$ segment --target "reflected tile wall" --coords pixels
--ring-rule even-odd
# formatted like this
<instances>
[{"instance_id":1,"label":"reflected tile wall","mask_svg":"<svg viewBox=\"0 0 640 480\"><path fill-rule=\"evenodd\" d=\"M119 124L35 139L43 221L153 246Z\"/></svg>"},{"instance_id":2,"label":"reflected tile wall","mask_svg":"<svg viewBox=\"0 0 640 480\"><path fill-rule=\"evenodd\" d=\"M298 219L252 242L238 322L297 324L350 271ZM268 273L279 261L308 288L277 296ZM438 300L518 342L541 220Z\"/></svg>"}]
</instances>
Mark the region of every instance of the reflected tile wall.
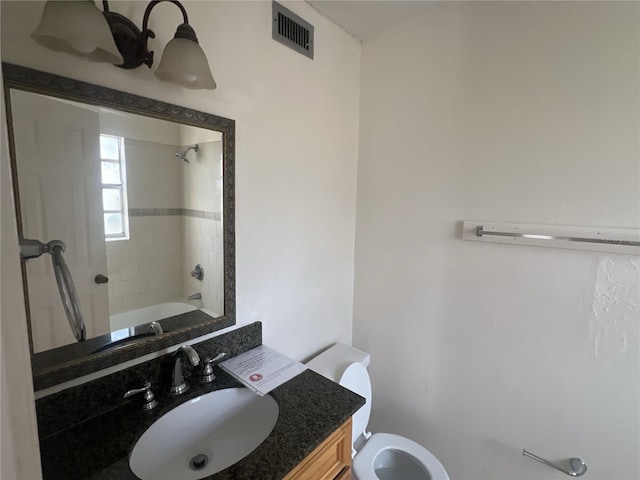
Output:
<instances>
[{"instance_id":1,"label":"reflected tile wall","mask_svg":"<svg viewBox=\"0 0 640 480\"><path fill-rule=\"evenodd\" d=\"M182 255L182 216L147 216L145 217L130 217L130 240L115 241L107 242L107 259L109 282L109 295L110 315L159 303L174 301L182 297L182 272L183 268Z\"/></svg>"},{"instance_id":2,"label":"reflected tile wall","mask_svg":"<svg viewBox=\"0 0 640 480\"><path fill-rule=\"evenodd\" d=\"M183 175L182 196L184 210L183 223L183 257L186 269L183 278L183 289L185 297L194 293L202 293L201 306L219 315L224 313L223 290L223 237L221 216L222 206L222 143L218 141L199 143L200 150L187 167L182 170ZM189 274L196 264L202 264L206 275L203 281L194 280Z\"/></svg>"},{"instance_id":3,"label":"reflected tile wall","mask_svg":"<svg viewBox=\"0 0 640 480\"><path fill-rule=\"evenodd\" d=\"M184 149L180 146L170 146L126 139L129 200L129 219L130 239L107 242L107 254L110 315L156 304L179 300L186 301L186 296L201 292L202 302L193 302L194 306L206 308L217 314L224 314L222 203L222 143L218 141L200 143L200 152L189 152L190 164L176 161L173 152ZM190 274L197 264L202 264L206 272L203 282L192 278ZM153 168L154 160L168 168Z\"/></svg>"}]
</instances>

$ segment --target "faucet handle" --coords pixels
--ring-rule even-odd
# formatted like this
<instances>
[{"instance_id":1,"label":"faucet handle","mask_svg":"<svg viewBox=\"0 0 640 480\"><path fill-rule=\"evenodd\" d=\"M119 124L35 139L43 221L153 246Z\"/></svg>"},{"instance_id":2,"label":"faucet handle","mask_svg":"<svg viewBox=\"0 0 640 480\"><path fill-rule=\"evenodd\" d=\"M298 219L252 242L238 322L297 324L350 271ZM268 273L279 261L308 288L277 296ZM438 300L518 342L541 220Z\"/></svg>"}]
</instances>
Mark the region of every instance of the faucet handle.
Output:
<instances>
[{"instance_id":1,"label":"faucet handle","mask_svg":"<svg viewBox=\"0 0 640 480\"><path fill-rule=\"evenodd\" d=\"M127 399L132 396L139 393L143 393L143 397L145 401L142 406L142 410L150 410L159 404L158 403L154 396L153 392L151 390L151 383L147 381L142 388L134 389L130 390L125 393L123 398Z\"/></svg>"},{"instance_id":2,"label":"faucet handle","mask_svg":"<svg viewBox=\"0 0 640 480\"><path fill-rule=\"evenodd\" d=\"M217 363L227 356L227 355L224 351L212 359L208 357L203 360L203 370L201 379L201 383L211 383L216 378L213 369L213 364Z\"/></svg>"}]
</instances>

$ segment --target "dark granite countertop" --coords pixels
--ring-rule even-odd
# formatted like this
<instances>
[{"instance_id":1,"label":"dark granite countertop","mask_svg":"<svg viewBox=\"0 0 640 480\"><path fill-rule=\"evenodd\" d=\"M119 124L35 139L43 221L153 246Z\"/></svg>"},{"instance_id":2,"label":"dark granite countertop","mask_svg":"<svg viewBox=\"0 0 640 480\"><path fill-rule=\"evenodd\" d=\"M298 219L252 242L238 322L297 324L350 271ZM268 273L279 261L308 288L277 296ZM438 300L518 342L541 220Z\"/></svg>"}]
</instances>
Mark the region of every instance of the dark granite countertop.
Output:
<instances>
[{"instance_id":1,"label":"dark granite countertop","mask_svg":"<svg viewBox=\"0 0 640 480\"><path fill-rule=\"evenodd\" d=\"M156 392L159 405L151 411L145 412L140 409L140 400L132 401L63 430L42 438L40 444L44 480L94 480L115 479L122 480L137 479L130 469L128 463L131 450L144 431L161 416L185 401L211 391L241 386L238 382L220 369L215 366L216 379L212 384L204 385L191 381L191 390L178 397ZM281 479L361 407L365 403L363 398L310 370L307 370L271 392L279 407L279 417L273 430L261 445L237 463L222 471L206 478L215 480L268 479Z\"/></svg>"}]
</instances>

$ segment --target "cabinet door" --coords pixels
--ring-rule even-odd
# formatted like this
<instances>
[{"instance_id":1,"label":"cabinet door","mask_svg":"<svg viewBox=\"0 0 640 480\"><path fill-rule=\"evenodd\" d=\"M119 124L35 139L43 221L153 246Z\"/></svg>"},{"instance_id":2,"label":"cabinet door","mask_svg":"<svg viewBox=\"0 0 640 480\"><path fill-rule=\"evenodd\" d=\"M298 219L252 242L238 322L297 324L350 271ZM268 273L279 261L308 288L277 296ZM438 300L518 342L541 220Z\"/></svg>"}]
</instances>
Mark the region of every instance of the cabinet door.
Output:
<instances>
[{"instance_id":1,"label":"cabinet door","mask_svg":"<svg viewBox=\"0 0 640 480\"><path fill-rule=\"evenodd\" d=\"M352 425L351 418L332 434L288 474L284 480L350 480L351 476L351 457L352 443L351 439Z\"/></svg>"}]
</instances>

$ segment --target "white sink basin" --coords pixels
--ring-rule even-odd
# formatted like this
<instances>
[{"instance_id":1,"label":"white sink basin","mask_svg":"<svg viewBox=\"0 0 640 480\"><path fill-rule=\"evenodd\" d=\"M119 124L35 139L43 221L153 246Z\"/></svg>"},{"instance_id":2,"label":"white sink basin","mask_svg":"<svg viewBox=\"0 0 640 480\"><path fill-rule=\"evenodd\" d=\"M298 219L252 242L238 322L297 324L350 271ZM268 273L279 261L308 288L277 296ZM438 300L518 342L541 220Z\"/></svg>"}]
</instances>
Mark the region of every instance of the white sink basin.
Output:
<instances>
[{"instance_id":1,"label":"white sink basin","mask_svg":"<svg viewBox=\"0 0 640 480\"><path fill-rule=\"evenodd\" d=\"M141 479L157 480L161 479L182 480L200 479L220 471L236 463L260 445L271 432L277 421L279 410L277 402L270 396L261 397L245 388L232 388L215 391L193 399L177 407L161 417L144 433L133 448L129 462L131 470Z\"/></svg>"}]
</instances>

